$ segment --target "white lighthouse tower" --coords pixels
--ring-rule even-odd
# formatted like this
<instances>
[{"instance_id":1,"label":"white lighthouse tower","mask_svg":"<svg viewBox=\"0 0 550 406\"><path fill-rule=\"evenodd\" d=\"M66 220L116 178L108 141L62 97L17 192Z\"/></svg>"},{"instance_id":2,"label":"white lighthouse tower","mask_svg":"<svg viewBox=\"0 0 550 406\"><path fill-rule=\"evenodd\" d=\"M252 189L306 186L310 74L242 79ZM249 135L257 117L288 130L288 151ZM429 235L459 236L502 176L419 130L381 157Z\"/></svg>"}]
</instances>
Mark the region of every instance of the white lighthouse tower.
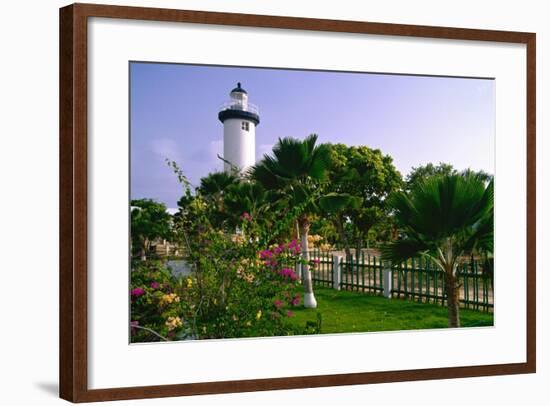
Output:
<instances>
[{"instance_id":1,"label":"white lighthouse tower","mask_svg":"<svg viewBox=\"0 0 550 406\"><path fill-rule=\"evenodd\" d=\"M230 92L230 100L222 105L218 115L219 120L224 124L224 157L224 171L229 172L236 170L239 172L244 172L255 164L255 129L259 122L259 117L258 108L254 105L248 102L248 93L241 87L241 83L237 83L237 87Z\"/></svg>"}]
</instances>

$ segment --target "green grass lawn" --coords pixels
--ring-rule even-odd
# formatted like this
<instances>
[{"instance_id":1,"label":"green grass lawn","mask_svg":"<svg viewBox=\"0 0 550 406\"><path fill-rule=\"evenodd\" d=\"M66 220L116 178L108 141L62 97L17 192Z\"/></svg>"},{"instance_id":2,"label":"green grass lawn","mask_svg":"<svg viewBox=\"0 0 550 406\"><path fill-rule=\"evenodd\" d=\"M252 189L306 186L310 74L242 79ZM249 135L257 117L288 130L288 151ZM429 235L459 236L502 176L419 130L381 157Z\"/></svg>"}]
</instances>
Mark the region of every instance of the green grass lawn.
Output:
<instances>
[{"instance_id":1,"label":"green grass lawn","mask_svg":"<svg viewBox=\"0 0 550 406\"><path fill-rule=\"evenodd\" d=\"M301 306L295 308L292 323L299 327L305 326L306 321L317 321L317 313L321 313L322 321L321 333L365 332L420 329L443 328L447 327L447 308L436 304L428 304L396 299L388 299L383 297L354 292L345 291L316 287L315 294L318 304L317 309L307 309ZM461 327L493 326L493 314L479 311L460 309Z\"/></svg>"}]
</instances>

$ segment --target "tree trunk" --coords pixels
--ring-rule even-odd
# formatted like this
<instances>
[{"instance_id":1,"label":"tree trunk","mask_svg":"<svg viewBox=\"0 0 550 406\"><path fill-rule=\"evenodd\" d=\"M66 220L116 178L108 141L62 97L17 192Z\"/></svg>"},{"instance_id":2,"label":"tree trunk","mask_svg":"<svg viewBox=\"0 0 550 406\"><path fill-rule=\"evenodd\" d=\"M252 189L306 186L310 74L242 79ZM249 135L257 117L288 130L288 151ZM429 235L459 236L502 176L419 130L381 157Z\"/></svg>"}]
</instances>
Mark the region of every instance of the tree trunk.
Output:
<instances>
[{"instance_id":1,"label":"tree trunk","mask_svg":"<svg viewBox=\"0 0 550 406\"><path fill-rule=\"evenodd\" d=\"M294 227L295 239L301 242L300 231L300 226L298 218L294 223ZM300 263L297 268L297 272L298 280L302 280L302 267ZM282 244L284 244L284 240L283 239ZM283 238L285 237L283 236L282 236Z\"/></svg>"},{"instance_id":2,"label":"tree trunk","mask_svg":"<svg viewBox=\"0 0 550 406\"><path fill-rule=\"evenodd\" d=\"M456 280L456 278L451 270L446 272L445 288L447 297L448 317L448 326L453 328L460 327L459 306L459 289Z\"/></svg>"},{"instance_id":3,"label":"tree trunk","mask_svg":"<svg viewBox=\"0 0 550 406\"><path fill-rule=\"evenodd\" d=\"M357 237L356 239L355 254L357 259L361 258L362 245L364 233L359 232Z\"/></svg>"},{"instance_id":4,"label":"tree trunk","mask_svg":"<svg viewBox=\"0 0 550 406\"><path fill-rule=\"evenodd\" d=\"M302 251L302 256L305 263L302 267L302 274L304 289L304 306L307 308L317 308L317 303L313 291L313 287L311 273L309 269L308 235L310 226L309 219L304 216L299 220L300 226L301 247Z\"/></svg>"},{"instance_id":5,"label":"tree trunk","mask_svg":"<svg viewBox=\"0 0 550 406\"><path fill-rule=\"evenodd\" d=\"M146 261L146 256L148 241L147 239L143 239L140 250L140 260L142 261Z\"/></svg>"},{"instance_id":6,"label":"tree trunk","mask_svg":"<svg viewBox=\"0 0 550 406\"><path fill-rule=\"evenodd\" d=\"M342 220L341 220L340 216L337 216L336 223L337 230L340 235L340 237L344 246L344 248L345 254L347 258L351 257L351 252L349 242L346 235Z\"/></svg>"}]
</instances>

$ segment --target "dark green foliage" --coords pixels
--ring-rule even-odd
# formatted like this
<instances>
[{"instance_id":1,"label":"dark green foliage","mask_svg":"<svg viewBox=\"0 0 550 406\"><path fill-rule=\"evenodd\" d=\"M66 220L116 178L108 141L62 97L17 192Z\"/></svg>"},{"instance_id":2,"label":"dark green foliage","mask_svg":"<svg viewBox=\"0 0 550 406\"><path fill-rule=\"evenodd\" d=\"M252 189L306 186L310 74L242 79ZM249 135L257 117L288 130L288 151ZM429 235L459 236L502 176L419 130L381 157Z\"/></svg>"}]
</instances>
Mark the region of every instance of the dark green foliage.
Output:
<instances>
[{"instance_id":1,"label":"dark green foliage","mask_svg":"<svg viewBox=\"0 0 550 406\"><path fill-rule=\"evenodd\" d=\"M142 258L144 258L152 242L156 239L171 239L173 235L171 225L171 216L166 210L166 205L150 199L131 200L131 232L133 249L141 254Z\"/></svg>"},{"instance_id":2,"label":"dark green foliage","mask_svg":"<svg viewBox=\"0 0 550 406\"><path fill-rule=\"evenodd\" d=\"M302 183L309 178L318 181L326 180L327 170L330 164L329 151L325 145L316 146L317 135L313 134L302 140L288 137L279 139L278 143L273 147L273 156L265 154L258 164L252 168L251 172L252 178L260 182L268 189L285 189L292 185Z\"/></svg>"},{"instance_id":3,"label":"dark green foliage","mask_svg":"<svg viewBox=\"0 0 550 406\"><path fill-rule=\"evenodd\" d=\"M305 221L318 211L318 201L323 192L323 184L327 179L330 162L329 150L325 144L316 145L317 135L313 134L302 140L291 138L281 138L273 149L273 155L267 155L251 169L250 174L252 180L259 183L270 192L271 201L276 202L277 216L275 222L280 231L286 231L292 228L292 222L300 219Z\"/></svg>"},{"instance_id":4,"label":"dark green foliage","mask_svg":"<svg viewBox=\"0 0 550 406\"><path fill-rule=\"evenodd\" d=\"M363 246L371 230L376 231L375 226L383 222L387 223L391 220L385 200L389 194L399 189L402 184L401 175L394 166L392 158L388 155L384 155L380 150L369 148L365 146L348 146L341 144L329 144L328 148L330 153L331 167L329 171L329 182L326 190L334 195L353 196L354 200L332 198L333 204L324 203L325 214L329 215L339 233L340 241L344 246L348 255L352 244L358 252ZM334 204L340 205L339 209L335 210ZM359 206L355 203L360 200Z\"/></svg>"},{"instance_id":5,"label":"dark green foliage","mask_svg":"<svg viewBox=\"0 0 550 406\"><path fill-rule=\"evenodd\" d=\"M223 195L225 190L229 187L239 182L239 178L235 175L229 174L225 172L213 172L205 177L201 178L200 183L198 190L202 195L206 197L211 196L218 196Z\"/></svg>"},{"instance_id":6,"label":"dark green foliage","mask_svg":"<svg viewBox=\"0 0 550 406\"><path fill-rule=\"evenodd\" d=\"M404 260L428 251L434 258L439 259L439 250L451 250L455 261L461 256L467 254L478 246L492 252L493 226L493 182L486 187L483 182L474 176L451 175L447 176L429 178L418 185L408 194L400 192L392 195L388 202L394 210L394 215L404 234L402 239L390 244L383 249L384 259L396 261Z\"/></svg>"},{"instance_id":7,"label":"dark green foliage","mask_svg":"<svg viewBox=\"0 0 550 406\"><path fill-rule=\"evenodd\" d=\"M487 183L493 180L493 176L484 171L476 171L469 169L467 169L461 172L457 171L451 164L440 162L437 166L432 163L429 163L425 165L417 167L414 166L406 178L404 188L406 191L410 191L427 179L434 176L443 176L456 175L460 174L464 176L472 176L477 178L483 182Z\"/></svg>"}]
</instances>

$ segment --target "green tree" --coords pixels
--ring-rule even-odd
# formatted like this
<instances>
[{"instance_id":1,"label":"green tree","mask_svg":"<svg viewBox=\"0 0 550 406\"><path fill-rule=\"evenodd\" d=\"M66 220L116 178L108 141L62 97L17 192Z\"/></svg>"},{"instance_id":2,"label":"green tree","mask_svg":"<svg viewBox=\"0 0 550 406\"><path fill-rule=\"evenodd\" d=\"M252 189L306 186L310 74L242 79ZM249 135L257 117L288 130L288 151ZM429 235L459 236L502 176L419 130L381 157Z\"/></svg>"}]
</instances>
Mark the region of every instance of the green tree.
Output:
<instances>
[{"instance_id":1,"label":"green tree","mask_svg":"<svg viewBox=\"0 0 550 406\"><path fill-rule=\"evenodd\" d=\"M200 185L198 191L204 196L214 196L223 195L225 189L234 184L239 182L238 176L224 172L213 172L200 179Z\"/></svg>"},{"instance_id":2,"label":"green tree","mask_svg":"<svg viewBox=\"0 0 550 406\"><path fill-rule=\"evenodd\" d=\"M322 183L326 181L330 162L329 151L326 145L316 145L317 135L313 134L302 140L291 138L281 138L273 149L273 155L264 155L263 159L251 169L252 178L262 184L266 189L276 191L280 199L285 201L295 214L301 240L302 255L305 263L302 269L304 292L304 306L309 307L316 307L316 301L314 296L311 275L309 268L308 235L311 224L311 217L317 210L316 204L322 193Z\"/></svg>"},{"instance_id":3,"label":"green tree","mask_svg":"<svg viewBox=\"0 0 550 406\"><path fill-rule=\"evenodd\" d=\"M166 210L166 206L162 203L157 202L151 199L139 199L131 201L131 235L133 247L138 250L141 260L146 260L147 251L149 251L151 242L159 238L166 239L170 239L171 235L171 216Z\"/></svg>"},{"instance_id":4,"label":"green tree","mask_svg":"<svg viewBox=\"0 0 550 406\"><path fill-rule=\"evenodd\" d=\"M226 209L228 225L234 229L242 224L244 220L254 220L254 223L258 225L260 230L266 230L270 228L272 216L270 211L271 207L270 197L268 192L259 182L243 181L230 185L227 189L224 198L224 205ZM262 239L266 236L261 235Z\"/></svg>"},{"instance_id":5,"label":"green tree","mask_svg":"<svg viewBox=\"0 0 550 406\"><path fill-rule=\"evenodd\" d=\"M321 208L331 219L345 248L346 254L349 258L350 254L351 256L347 234L344 227L345 215L351 211L360 209L362 202L362 198L345 193L329 193L320 198L319 204Z\"/></svg>"},{"instance_id":6,"label":"green tree","mask_svg":"<svg viewBox=\"0 0 550 406\"><path fill-rule=\"evenodd\" d=\"M220 229L225 228L229 214L231 213L227 213L226 208L224 203L227 190L232 186L238 184L240 180L237 175L224 172L213 172L200 179L200 185L197 189L197 193L201 195L208 205L209 213L209 217L212 224Z\"/></svg>"},{"instance_id":7,"label":"green tree","mask_svg":"<svg viewBox=\"0 0 550 406\"><path fill-rule=\"evenodd\" d=\"M412 168L405 180L404 190L408 191L412 190L417 185L421 183L431 176L444 176L461 174L464 175L469 175L477 177L484 182L488 183L493 179L492 175L482 170L478 171L475 171L469 168L461 172L457 171L451 164L440 162L437 166L432 163L429 163L425 165Z\"/></svg>"},{"instance_id":8,"label":"green tree","mask_svg":"<svg viewBox=\"0 0 550 406\"><path fill-rule=\"evenodd\" d=\"M332 164L329 173L330 180L328 189L334 193L352 196L360 200L361 204L344 205L331 216L339 232L347 255L350 255L350 246L353 242L357 253L361 251L364 241L372 227L379 223L388 216L385 200L389 194L399 189L402 184L401 175L394 166L392 156L384 155L379 149L372 149L365 146L353 146L349 147L343 144L329 144L331 162Z\"/></svg>"},{"instance_id":9,"label":"green tree","mask_svg":"<svg viewBox=\"0 0 550 406\"><path fill-rule=\"evenodd\" d=\"M399 192L390 197L389 204L393 207L395 218L403 234L402 238L388 244L382 248L382 259L397 262L405 261L416 256L423 256L432 260L445 273L445 292L447 296L449 327L460 327L459 308L459 288L457 272L461 265L468 260L468 255L477 249L492 250L493 243L493 181L487 185L477 177L469 175L456 175L432 176L415 186L409 193Z\"/></svg>"}]
</instances>

